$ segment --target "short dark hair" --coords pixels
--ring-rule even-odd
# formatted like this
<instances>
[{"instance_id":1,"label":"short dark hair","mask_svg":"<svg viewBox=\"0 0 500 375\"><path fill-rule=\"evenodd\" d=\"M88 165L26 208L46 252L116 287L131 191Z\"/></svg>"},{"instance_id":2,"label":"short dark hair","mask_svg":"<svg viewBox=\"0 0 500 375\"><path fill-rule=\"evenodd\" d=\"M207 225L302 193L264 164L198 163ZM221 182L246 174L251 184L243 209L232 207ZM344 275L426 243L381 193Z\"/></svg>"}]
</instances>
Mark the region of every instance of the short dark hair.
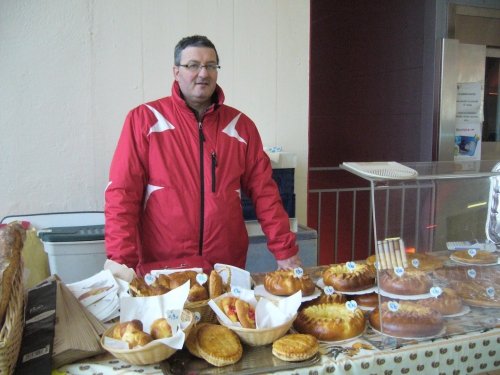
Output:
<instances>
[{"instance_id":1,"label":"short dark hair","mask_svg":"<svg viewBox=\"0 0 500 375\"><path fill-rule=\"evenodd\" d=\"M193 36L185 37L178 42L175 48L174 53L174 62L175 66L179 66L181 63L181 54L184 49L188 47L204 47L211 48L215 51L217 60L217 64L219 64L219 57L216 49L214 45L206 36L195 35Z\"/></svg>"}]
</instances>

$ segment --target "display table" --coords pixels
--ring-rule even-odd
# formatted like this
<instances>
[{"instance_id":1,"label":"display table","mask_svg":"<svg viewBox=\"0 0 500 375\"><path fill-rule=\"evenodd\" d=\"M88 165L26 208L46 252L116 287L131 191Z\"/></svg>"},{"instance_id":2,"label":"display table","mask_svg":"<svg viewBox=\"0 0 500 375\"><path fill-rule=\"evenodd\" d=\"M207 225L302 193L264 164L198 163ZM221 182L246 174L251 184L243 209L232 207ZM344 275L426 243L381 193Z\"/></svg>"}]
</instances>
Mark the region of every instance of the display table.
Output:
<instances>
[{"instance_id":1,"label":"display table","mask_svg":"<svg viewBox=\"0 0 500 375\"><path fill-rule=\"evenodd\" d=\"M471 307L469 313L463 316L446 318L446 331L441 337L428 340L403 340L381 335L368 327L362 336L342 343L334 343L322 342L320 346L320 357L318 362L310 366L275 372L279 374L307 375L314 374L393 374L446 374L450 375L465 374L500 374L500 309ZM165 365L158 364L145 366L134 366L120 361L108 354L105 354L60 368L58 372L75 375L112 374L118 375L131 374L164 374ZM304 270L315 279L319 278L324 267L311 267ZM251 275L257 285L261 283L264 274ZM221 374L235 372L224 372L223 368L214 368L215 372L204 372ZM269 355L271 350L269 345Z\"/></svg>"}]
</instances>

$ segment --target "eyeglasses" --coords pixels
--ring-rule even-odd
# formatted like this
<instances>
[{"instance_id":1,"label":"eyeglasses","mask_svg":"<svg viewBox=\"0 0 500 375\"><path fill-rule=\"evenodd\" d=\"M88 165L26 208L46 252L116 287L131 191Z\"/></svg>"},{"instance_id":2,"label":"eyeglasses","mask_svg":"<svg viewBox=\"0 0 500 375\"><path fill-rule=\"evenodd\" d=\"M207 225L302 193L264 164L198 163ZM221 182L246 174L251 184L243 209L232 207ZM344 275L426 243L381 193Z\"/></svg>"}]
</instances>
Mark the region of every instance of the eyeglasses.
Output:
<instances>
[{"instance_id":1,"label":"eyeglasses","mask_svg":"<svg viewBox=\"0 0 500 375\"><path fill-rule=\"evenodd\" d=\"M201 70L203 68L207 68L205 69L209 72L215 72L222 67L219 66L221 65L211 64L204 65L197 63L191 63L187 64L179 64L180 67L183 67L187 69L192 72L196 72Z\"/></svg>"}]
</instances>

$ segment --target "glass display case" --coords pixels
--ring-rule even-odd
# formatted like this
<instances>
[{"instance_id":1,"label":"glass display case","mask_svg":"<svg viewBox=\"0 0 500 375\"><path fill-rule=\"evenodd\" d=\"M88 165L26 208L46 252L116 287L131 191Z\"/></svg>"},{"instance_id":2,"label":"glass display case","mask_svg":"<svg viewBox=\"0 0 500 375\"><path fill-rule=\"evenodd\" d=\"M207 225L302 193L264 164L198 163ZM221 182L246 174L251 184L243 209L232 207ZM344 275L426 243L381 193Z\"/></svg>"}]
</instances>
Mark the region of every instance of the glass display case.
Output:
<instances>
[{"instance_id":1,"label":"glass display case","mask_svg":"<svg viewBox=\"0 0 500 375\"><path fill-rule=\"evenodd\" d=\"M498 203L500 192L500 163L496 161L478 161L459 164L452 162L412 163L344 163L341 167L368 180L371 186L371 204L374 231L373 235L375 255L370 258L377 272L377 289L379 296L379 306L368 315L369 327L363 336L379 347L400 346L419 340L458 335L468 332L488 330L500 324L500 271L498 243L500 247L500 218Z\"/></svg>"}]
</instances>

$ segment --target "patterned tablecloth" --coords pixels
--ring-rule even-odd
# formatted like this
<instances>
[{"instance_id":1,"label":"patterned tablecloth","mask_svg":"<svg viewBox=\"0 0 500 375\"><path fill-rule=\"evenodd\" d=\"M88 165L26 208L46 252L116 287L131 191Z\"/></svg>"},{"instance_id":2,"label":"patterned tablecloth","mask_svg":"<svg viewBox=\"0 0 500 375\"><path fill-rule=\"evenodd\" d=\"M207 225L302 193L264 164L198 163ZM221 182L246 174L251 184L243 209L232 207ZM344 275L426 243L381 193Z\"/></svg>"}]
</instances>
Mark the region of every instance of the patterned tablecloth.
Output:
<instances>
[{"instance_id":1,"label":"patterned tablecloth","mask_svg":"<svg viewBox=\"0 0 500 375\"><path fill-rule=\"evenodd\" d=\"M500 375L500 309L475 307L471 306L468 314L447 318L444 332L437 337L420 341L393 338L376 332L368 325L363 335L350 341L338 343L321 342L319 361L311 366L276 372L277 374L304 375L335 374L391 375L402 374L434 374L438 375L495 374ZM59 368L58 372L74 375L88 375L163 374L162 366L158 364L146 366L134 366L120 361L108 354ZM317 279L321 274L322 266L304 270ZM257 285L261 283L263 275L257 274L252 276ZM224 373L222 369L213 368L213 374Z\"/></svg>"}]
</instances>

